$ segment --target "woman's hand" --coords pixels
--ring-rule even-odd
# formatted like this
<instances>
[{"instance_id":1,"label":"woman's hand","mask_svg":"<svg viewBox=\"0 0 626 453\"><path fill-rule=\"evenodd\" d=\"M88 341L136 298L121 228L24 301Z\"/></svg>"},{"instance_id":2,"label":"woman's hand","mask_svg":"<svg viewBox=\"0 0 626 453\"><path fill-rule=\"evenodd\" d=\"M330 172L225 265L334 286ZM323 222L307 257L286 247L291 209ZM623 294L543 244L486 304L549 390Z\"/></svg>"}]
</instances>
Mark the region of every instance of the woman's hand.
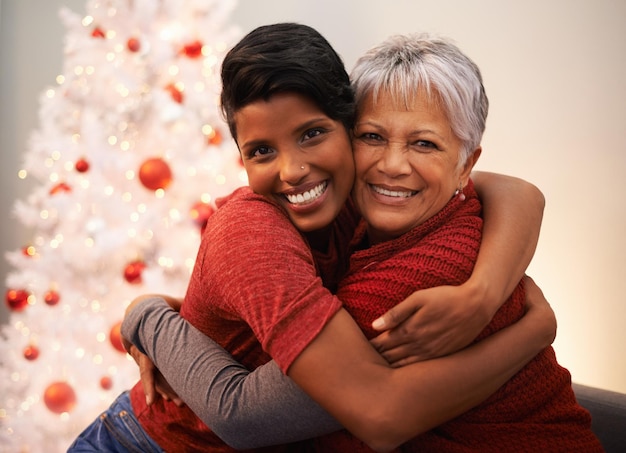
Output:
<instances>
[{"instance_id":1,"label":"woman's hand","mask_svg":"<svg viewBox=\"0 0 626 453\"><path fill-rule=\"evenodd\" d=\"M142 353L132 344L128 351L138 365L140 370L140 378L146 399L147 404L150 405L160 396L166 400L172 400L178 407L184 404L182 400L167 382L148 356Z\"/></svg>"},{"instance_id":2,"label":"woman's hand","mask_svg":"<svg viewBox=\"0 0 626 453\"><path fill-rule=\"evenodd\" d=\"M472 342L490 321L492 316L481 299L481 293L468 284L459 286L443 286L417 291L390 310L372 324L374 328L384 332L370 341L383 357L394 367L402 366L415 362L450 354L467 346Z\"/></svg>"},{"instance_id":3,"label":"woman's hand","mask_svg":"<svg viewBox=\"0 0 626 453\"><path fill-rule=\"evenodd\" d=\"M144 354L127 339L122 336L122 342L126 350L133 358L139 367L140 371L140 378L146 399L148 405L152 404L159 395L166 400L171 400L178 406L182 406L184 403L165 379L148 356ZM181 299L168 296L147 294L137 297L128 305L125 312L125 316L133 310L136 305L148 298L156 297L160 297L166 301L174 310L179 311L182 303Z\"/></svg>"},{"instance_id":4,"label":"woman's hand","mask_svg":"<svg viewBox=\"0 0 626 453\"><path fill-rule=\"evenodd\" d=\"M151 298L157 297L161 298L166 301L171 308L178 312L179 312L182 305L182 299L170 296L159 294L146 294L137 297L130 302L125 311L125 314L128 314L136 305L145 300Z\"/></svg>"}]
</instances>

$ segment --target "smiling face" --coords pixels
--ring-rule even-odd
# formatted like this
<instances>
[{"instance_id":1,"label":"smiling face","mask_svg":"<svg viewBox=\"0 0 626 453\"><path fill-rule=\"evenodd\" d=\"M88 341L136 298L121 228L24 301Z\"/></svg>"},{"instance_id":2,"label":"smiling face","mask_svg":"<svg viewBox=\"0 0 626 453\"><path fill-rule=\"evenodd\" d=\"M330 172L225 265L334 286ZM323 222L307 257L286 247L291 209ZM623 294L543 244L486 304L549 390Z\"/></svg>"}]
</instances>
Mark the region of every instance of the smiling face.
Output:
<instances>
[{"instance_id":1,"label":"smiling face","mask_svg":"<svg viewBox=\"0 0 626 453\"><path fill-rule=\"evenodd\" d=\"M286 209L292 222L301 231L310 232L325 228L335 219L350 193L354 179L354 164L349 136L343 124L330 118L310 99L295 93L280 93L272 96L268 101L259 100L242 107L234 116L237 132L237 141L252 190L276 201Z\"/></svg>"},{"instance_id":2,"label":"smiling face","mask_svg":"<svg viewBox=\"0 0 626 453\"><path fill-rule=\"evenodd\" d=\"M465 186L470 172L480 153L479 147L464 166L459 166L462 143L452 130L446 114L436 102L431 102L424 91L420 90L408 108L399 107L388 93L380 91L375 103L371 94L365 97L359 106L353 142L356 176L354 191L354 198L363 216L368 221L370 242L375 243L395 238L409 231L441 210L448 202L460 186Z\"/></svg>"}]
</instances>

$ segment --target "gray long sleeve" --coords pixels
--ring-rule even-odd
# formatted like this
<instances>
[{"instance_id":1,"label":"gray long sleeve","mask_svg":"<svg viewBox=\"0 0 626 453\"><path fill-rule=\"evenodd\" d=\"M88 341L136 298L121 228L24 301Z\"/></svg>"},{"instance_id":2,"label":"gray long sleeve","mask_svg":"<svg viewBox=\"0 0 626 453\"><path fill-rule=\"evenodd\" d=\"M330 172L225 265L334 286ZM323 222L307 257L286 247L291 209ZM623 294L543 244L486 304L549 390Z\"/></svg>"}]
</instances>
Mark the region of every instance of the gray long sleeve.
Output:
<instances>
[{"instance_id":1,"label":"gray long sleeve","mask_svg":"<svg viewBox=\"0 0 626 453\"><path fill-rule=\"evenodd\" d=\"M192 326L170 307L164 299L156 297L140 302L126 317L122 325L122 335L152 359L159 370L191 410L225 442L236 449L246 449L287 443L319 436L339 430L343 427L284 374L273 361L251 372L234 360L230 354L215 342Z\"/></svg>"}]
</instances>

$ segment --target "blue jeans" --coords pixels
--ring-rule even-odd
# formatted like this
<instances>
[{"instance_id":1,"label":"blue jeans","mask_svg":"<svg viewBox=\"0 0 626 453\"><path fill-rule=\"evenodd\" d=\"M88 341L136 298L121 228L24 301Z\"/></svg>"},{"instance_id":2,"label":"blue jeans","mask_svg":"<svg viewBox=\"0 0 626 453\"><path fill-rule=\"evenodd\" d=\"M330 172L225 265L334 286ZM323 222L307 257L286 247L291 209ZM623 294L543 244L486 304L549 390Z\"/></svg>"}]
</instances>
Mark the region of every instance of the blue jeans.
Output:
<instances>
[{"instance_id":1,"label":"blue jeans","mask_svg":"<svg viewBox=\"0 0 626 453\"><path fill-rule=\"evenodd\" d=\"M69 448L67 452L105 452L126 453L130 452L143 453L160 453L164 452L144 431L133 412L128 391L124 392L113 402L109 408L81 433Z\"/></svg>"}]
</instances>

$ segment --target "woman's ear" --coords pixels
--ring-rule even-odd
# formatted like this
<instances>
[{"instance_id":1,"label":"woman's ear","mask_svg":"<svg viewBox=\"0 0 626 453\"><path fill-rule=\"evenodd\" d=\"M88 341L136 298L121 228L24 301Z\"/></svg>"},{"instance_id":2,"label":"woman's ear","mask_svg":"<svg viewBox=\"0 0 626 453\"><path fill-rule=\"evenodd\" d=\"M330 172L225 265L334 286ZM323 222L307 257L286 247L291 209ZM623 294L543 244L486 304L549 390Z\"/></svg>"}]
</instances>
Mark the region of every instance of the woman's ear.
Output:
<instances>
[{"instance_id":1,"label":"woman's ear","mask_svg":"<svg viewBox=\"0 0 626 453\"><path fill-rule=\"evenodd\" d=\"M478 146L473 152L467 159L465 163L462 171L460 177L463 187L467 184L470 174L474 167L480 156L482 151L482 147Z\"/></svg>"}]
</instances>

